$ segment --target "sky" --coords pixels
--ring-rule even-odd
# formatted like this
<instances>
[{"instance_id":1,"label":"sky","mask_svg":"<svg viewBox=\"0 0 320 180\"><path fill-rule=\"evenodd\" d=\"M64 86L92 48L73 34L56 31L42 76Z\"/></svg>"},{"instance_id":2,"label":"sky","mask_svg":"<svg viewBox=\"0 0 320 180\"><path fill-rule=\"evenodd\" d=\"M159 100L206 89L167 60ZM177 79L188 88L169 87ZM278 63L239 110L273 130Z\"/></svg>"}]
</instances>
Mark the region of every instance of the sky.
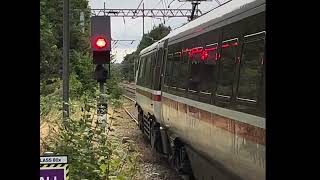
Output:
<instances>
[{"instance_id":1,"label":"sky","mask_svg":"<svg viewBox=\"0 0 320 180\"><path fill-rule=\"evenodd\" d=\"M137 40L133 42L118 42L115 46L112 42L112 54L115 54L116 62L120 63L123 59L125 55L131 53L135 51L142 37L142 16L134 19L130 17L111 17L111 35L112 39L117 40ZM103 9L105 3L106 8L111 9L136 9L141 1L142 0L89 0L89 4L92 9ZM191 9L192 6L190 2L180 2L177 0L143 0L145 10L146 9L162 9L166 8L171 9ZM171 18L165 18L165 25L169 26L173 29L178 27L187 22L187 17L175 17ZM163 23L163 18L153 18L145 17L145 33L146 33L152 30L153 26L157 26L158 24ZM206 2L202 2L199 6L199 10L204 13L219 5L215 0L213 0ZM220 2L224 2L226 0L219 0ZM142 9L142 3L140 7ZM168 8L169 3L170 7Z\"/></svg>"}]
</instances>

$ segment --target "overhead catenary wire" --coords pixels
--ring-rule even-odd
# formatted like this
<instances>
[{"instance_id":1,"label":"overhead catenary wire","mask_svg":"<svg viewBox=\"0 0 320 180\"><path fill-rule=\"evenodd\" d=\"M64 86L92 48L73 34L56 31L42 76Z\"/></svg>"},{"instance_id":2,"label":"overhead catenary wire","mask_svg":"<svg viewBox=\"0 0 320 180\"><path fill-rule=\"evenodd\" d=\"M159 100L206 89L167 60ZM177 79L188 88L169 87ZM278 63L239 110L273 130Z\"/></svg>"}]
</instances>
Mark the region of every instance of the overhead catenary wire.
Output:
<instances>
[{"instance_id":1,"label":"overhead catenary wire","mask_svg":"<svg viewBox=\"0 0 320 180\"><path fill-rule=\"evenodd\" d=\"M184 5L187 3L185 2L176 9L179 9Z\"/></svg>"},{"instance_id":2,"label":"overhead catenary wire","mask_svg":"<svg viewBox=\"0 0 320 180\"><path fill-rule=\"evenodd\" d=\"M177 8L175 9L179 9L187 3L188 2L185 2ZM167 24L169 22L170 18L168 18L167 20Z\"/></svg>"},{"instance_id":3,"label":"overhead catenary wire","mask_svg":"<svg viewBox=\"0 0 320 180\"><path fill-rule=\"evenodd\" d=\"M165 10L166 8L167 10L167 6L165 0L162 0L162 2Z\"/></svg>"},{"instance_id":4,"label":"overhead catenary wire","mask_svg":"<svg viewBox=\"0 0 320 180\"><path fill-rule=\"evenodd\" d=\"M154 9L164 0L159 0L158 3L151 9Z\"/></svg>"},{"instance_id":5,"label":"overhead catenary wire","mask_svg":"<svg viewBox=\"0 0 320 180\"><path fill-rule=\"evenodd\" d=\"M173 8L178 6L177 10L183 8L186 4L188 2L182 2L181 4L177 3L172 3L176 0L165 1L167 0L157 0L159 1L155 1L153 9L157 7L159 8L159 5L163 4L164 9L168 10L172 10L170 9L170 5L172 9ZM169 25L172 27L181 27L178 25L174 26L174 24L176 24L176 22L168 21L172 19L165 16L164 16L160 18L163 19L163 22L160 22L154 21L154 17L149 21L151 26L151 29L156 25L160 23ZM130 26L131 27L136 25L137 24L141 23L141 21L138 21L131 23L131 21L127 22L129 21L126 22L126 20L123 16L124 29L121 31L125 31L122 33L126 34L127 30L126 26L127 26L127 23L129 23L128 26ZM114 46L114 47L125 46L129 47L137 43L137 42L132 41L128 42L130 41L123 43L113 42ZM142 12L139 10L143 3L147 2L143 0L140 0L138 5L136 10L140 13ZM138 14L134 14L132 17L133 19L137 18ZM212 4L215 4L220 2L224 2L220 0L215 0L215 3ZM119 31L118 31L114 33L119 33ZM167 19L167 23L166 21Z\"/></svg>"},{"instance_id":6,"label":"overhead catenary wire","mask_svg":"<svg viewBox=\"0 0 320 180\"><path fill-rule=\"evenodd\" d=\"M169 3L168 8L170 8L170 5L176 0L173 0Z\"/></svg>"},{"instance_id":7,"label":"overhead catenary wire","mask_svg":"<svg viewBox=\"0 0 320 180\"><path fill-rule=\"evenodd\" d=\"M136 11L137 11L144 0L141 0L137 8L136 7Z\"/></svg>"},{"instance_id":8,"label":"overhead catenary wire","mask_svg":"<svg viewBox=\"0 0 320 180\"><path fill-rule=\"evenodd\" d=\"M140 6L143 1L144 0L141 0L137 8L138 10Z\"/></svg>"},{"instance_id":9,"label":"overhead catenary wire","mask_svg":"<svg viewBox=\"0 0 320 180\"><path fill-rule=\"evenodd\" d=\"M219 7L221 4L219 0L214 0L218 3Z\"/></svg>"}]
</instances>

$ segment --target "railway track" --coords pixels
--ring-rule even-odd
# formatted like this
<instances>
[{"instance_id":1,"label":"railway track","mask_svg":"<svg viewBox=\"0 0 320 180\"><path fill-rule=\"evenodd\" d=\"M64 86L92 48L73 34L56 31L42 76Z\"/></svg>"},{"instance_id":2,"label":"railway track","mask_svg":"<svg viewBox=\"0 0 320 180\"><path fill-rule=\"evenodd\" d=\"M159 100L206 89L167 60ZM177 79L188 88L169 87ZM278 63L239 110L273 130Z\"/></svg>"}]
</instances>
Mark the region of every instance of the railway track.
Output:
<instances>
[{"instance_id":1,"label":"railway track","mask_svg":"<svg viewBox=\"0 0 320 180\"><path fill-rule=\"evenodd\" d=\"M132 85L124 84L119 85L121 86L124 91L124 93L127 97L131 98L130 101L131 99L134 100L135 98L135 87Z\"/></svg>"},{"instance_id":2,"label":"railway track","mask_svg":"<svg viewBox=\"0 0 320 180\"><path fill-rule=\"evenodd\" d=\"M136 103L135 98L135 88L127 85L126 84L122 84L122 88L125 90L124 96L123 94L122 96L127 99L133 103L132 105L134 105ZM136 110L137 109L131 107L130 109L123 106L124 111L126 112L135 123L138 127L139 125L138 120L136 116L134 115ZM178 174L177 173L168 163L168 161L165 161L166 165L165 166L166 169L172 169L169 171L173 171L171 172L171 176L172 176L176 177L174 179L188 180L185 176ZM153 156L157 156L159 158L158 156L154 154Z\"/></svg>"},{"instance_id":3,"label":"railway track","mask_svg":"<svg viewBox=\"0 0 320 180\"><path fill-rule=\"evenodd\" d=\"M126 95L121 95L125 98L129 100L134 103L136 102L135 99L135 88L129 85L125 84L121 84L121 87L125 90L124 94ZM136 117L131 113L129 112L131 111L124 107L123 108L124 110L137 125L138 125L138 122L137 117Z\"/></svg>"},{"instance_id":4,"label":"railway track","mask_svg":"<svg viewBox=\"0 0 320 180\"><path fill-rule=\"evenodd\" d=\"M124 106L123 108L127 114L131 117L132 121L133 119L134 121L138 126L138 120L127 110Z\"/></svg>"}]
</instances>

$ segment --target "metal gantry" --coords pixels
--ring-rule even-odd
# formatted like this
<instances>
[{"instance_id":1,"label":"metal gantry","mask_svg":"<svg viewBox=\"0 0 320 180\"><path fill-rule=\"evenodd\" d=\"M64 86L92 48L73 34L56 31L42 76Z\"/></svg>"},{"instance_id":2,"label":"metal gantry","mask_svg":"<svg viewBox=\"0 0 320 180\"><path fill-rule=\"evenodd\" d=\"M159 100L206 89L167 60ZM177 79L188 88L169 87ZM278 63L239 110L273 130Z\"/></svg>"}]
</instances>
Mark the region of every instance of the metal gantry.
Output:
<instances>
[{"instance_id":1,"label":"metal gantry","mask_svg":"<svg viewBox=\"0 0 320 180\"><path fill-rule=\"evenodd\" d=\"M91 9L91 12L92 16L102 16L104 15L114 17L154 17L190 17L192 13L192 9ZM202 14L201 10L197 9L195 13L197 17L198 16L202 15Z\"/></svg>"}]
</instances>

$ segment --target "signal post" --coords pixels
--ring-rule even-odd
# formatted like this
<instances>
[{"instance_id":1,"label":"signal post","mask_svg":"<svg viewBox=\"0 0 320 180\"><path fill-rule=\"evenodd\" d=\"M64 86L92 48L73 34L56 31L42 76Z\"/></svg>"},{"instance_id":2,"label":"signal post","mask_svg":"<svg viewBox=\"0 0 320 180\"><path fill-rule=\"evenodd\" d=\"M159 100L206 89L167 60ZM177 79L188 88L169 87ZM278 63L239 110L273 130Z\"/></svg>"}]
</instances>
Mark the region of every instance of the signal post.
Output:
<instances>
[{"instance_id":1,"label":"signal post","mask_svg":"<svg viewBox=\"0 0 320 180\"><path fill-rule=\"evenodd\" d=\"M96 66L94 74L95 74L95 78L99 84L100 88L100 95L97 109L98 119L98 124L101 128L105 128L107 124L107 100L104 87L104 84L109 77L110 79L110 63L111 39L111 35L110 16L92 16L91 19L91 49L93 62Z\"/></svg>"}]
</instances>

